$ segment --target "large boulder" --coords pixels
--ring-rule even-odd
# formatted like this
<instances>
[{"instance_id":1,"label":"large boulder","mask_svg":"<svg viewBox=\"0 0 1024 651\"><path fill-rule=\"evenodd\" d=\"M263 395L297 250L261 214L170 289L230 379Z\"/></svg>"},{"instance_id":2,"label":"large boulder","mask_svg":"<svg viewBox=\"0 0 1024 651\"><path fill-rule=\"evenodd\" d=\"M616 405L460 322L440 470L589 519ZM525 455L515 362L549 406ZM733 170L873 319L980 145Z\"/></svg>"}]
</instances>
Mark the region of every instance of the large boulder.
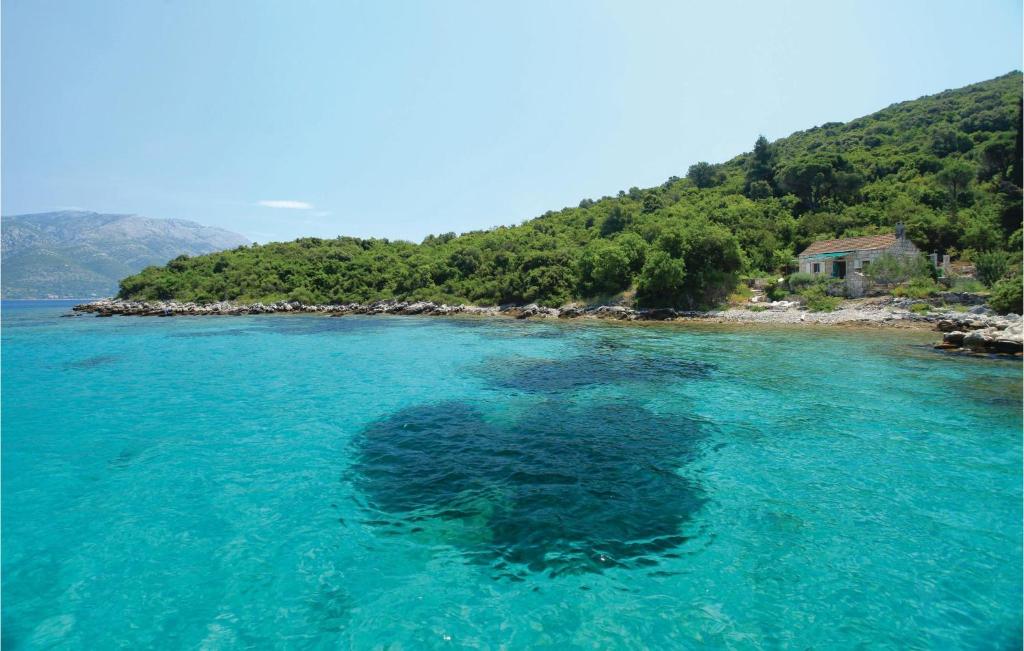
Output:
<instances>
[{"instance_id":1,"label":"large boulder","mask_svg":"<svg viewBox=\"0 0 1024 651\"><path fill-rule=\"evenodd\" d=\"M510 310L510 314L514 314L516 319L523 319L538 315L540 308L534 302L518 309L518 312Z\"/></svg>"},{"instance_id":2,"label":"large boulder","mask_svg":"<svg viewBox=\"0 0 1024 651\"><path fill-rule=\"evenodd\" d=\"M942 343L951 344L958 347L962 345L966 335L966 333L959 331L952 331L944 334Z\"/></svg>"},{"instance_id":3,"label":"large boulder","mask_svg":"<svg viewBox=\"0 0 1024 651\"><path fill-rule=\"evenodd\" d=\"M675 318L677 314L675 310L671 308L651 308L653 309L642 310L637 313L636 318L640 320L666 320Z\"/></svg>"},{"instance_id":4,"label":"large boulder","mask_svg":"<svg viewBox=\"0 0 1024 651\"><path fill-rule=\"evenodd\" d=\"M1016 354L1024 351L1024 344L1020 339L998 338L992 342L992 348L997 352L1007 354Z\"/></svg>"},{"instance_id":5,"label":"large boulder","mask_svg":"<svg viewBox=\"0 0 1024 651\"><path fill-rule=\"evenodd\" d=\"M626 319L630 318L633 314L632 310L623 306L600 306L593 311L593 315L603 318Z\"/></svg>"},{"instance_id":6,"label":"large boulder","mask_svg":"<svg viewBox=\"0 0 1024 651\"><path fill-rule=\"evenodd\" d=\"M400 313L406 315L415 315L432 312L437 308L436 304L426 301L419 301L407 305L399 311Z\"/></svg>"},{"instance_id":7,"label":"large boulder","mask_svg":"<svg viewBox=\"0 0 1024 651\"><path fill-rule=\"evenodd\" d=\"M967 348L974 351L984 351L990 347L992 343L992 338L985 332L981 330L975 330L966 334L962 343L963 347Z\"/></svg>"}]
</instances>

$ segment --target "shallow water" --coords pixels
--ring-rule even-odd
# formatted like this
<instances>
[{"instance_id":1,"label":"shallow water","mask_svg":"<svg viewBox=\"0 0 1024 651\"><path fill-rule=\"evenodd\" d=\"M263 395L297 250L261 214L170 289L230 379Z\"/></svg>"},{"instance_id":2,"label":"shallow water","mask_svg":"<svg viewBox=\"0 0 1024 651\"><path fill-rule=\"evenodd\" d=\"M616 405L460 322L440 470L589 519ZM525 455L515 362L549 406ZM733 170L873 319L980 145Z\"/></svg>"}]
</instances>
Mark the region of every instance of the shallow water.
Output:
<instances>
[{"instance_id":1,"label":"shallow water","mask_svg":"<svg viewBox=\"0 0 1024 651\"><path fill-rule=\"evenodd\" d=\"M1021 365L1013 361L955 358L929 350L930 333L804 329L781 330L401 317L59 318L67 303L3 303L2 572L3 648L389 648L852 648L1013 648L1021 645Z\"/></svg>"}]
</instances>

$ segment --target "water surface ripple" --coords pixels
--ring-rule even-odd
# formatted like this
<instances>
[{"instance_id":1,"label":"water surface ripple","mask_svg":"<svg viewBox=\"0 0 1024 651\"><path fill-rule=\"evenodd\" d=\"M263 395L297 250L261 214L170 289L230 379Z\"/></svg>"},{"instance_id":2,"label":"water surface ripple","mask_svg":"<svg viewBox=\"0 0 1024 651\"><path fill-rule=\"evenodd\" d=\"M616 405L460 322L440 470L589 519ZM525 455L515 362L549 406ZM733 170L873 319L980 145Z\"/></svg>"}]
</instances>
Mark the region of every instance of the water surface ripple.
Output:
<instances>
[{"instance_id":1,"label":"water surface ripple","mask_svg":"<svg viewBox=\"0 0 1024 651\"><path fill-rule=\"evenodd\" d=\"M209 648L627 648L1019 648L1021 644L1021 365L1015 362L949 358L929 349L932 333L811 329L780 330L400 317L61 318L67 304L4 302L2 317L2 642L4 649Z\"/></svg>"}]
</instances>

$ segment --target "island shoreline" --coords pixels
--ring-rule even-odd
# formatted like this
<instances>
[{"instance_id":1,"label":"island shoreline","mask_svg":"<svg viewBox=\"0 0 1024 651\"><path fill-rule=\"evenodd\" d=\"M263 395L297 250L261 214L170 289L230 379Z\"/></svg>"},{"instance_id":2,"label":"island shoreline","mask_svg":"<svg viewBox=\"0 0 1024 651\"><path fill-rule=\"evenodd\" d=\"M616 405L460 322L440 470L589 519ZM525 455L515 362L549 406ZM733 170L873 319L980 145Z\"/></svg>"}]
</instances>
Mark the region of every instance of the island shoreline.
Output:
<instances>
[{"instance_id":1,"label":"island shoreline","mask_svg":"<svg viewBox=\"0 0 1024 651\"><path fill-rule=\"evenodd\" d=\"M584 306L572 304L557 308L529 305L478 306L440 304L428 301L385 301L324 305L307 305L297 301L268 303L245 303L223 302L204 304L170 301L137 301L106 299L72 306L73 314L94 314L98 317L125 316L175 317L208 316L302 315L336 317L355 316L399 316L493 318L570 321L590 320L617 323L624 325L691 324L788 328L818 327L880 330L891 329L938 331L945 334L935 348L948 352L1022 357L1021 317L1017 315L997 316L978 310L969 313L943 312L920 314L911 311L903 299L884 299L845 306L833 312L810 312L789 303L755 310L733 308L714 311L685 311L668 308L632 308L619 305Z\"/></svg>"}]
</instances>

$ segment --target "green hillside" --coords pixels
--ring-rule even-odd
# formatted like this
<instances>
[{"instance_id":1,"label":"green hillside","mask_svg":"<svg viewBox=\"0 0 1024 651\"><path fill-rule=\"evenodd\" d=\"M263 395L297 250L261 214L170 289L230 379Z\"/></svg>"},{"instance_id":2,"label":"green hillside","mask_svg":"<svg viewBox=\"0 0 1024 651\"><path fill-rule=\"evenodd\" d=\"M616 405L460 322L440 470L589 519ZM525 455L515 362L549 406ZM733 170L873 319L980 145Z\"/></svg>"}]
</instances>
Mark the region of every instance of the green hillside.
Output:
<instances>
[{"instance_id":1,"label":"green hillside","mask_svg":"<svg viewBox=\"0 0 1024 651\"><path fill-rule=\"evenodd\" d=\"M592 300L635 289L637 304L692 307L712 304L728 293L742 276L783 272L799 250L815 239L889 232L897 221L906 223L908 236L924 251L942 251L964 259L1003 254L1019 274L1021 241L1021 73L1014 72L995 79L892 106L848 123L828 123L770 143L760 138L752 151L719 165L695 163L683 178L673 177L659 187L621 191L616 196L582 200L578 206L544 214L521 225L467 233L430 236L421 243L342 237L257 245L191 258L182 256L161 267L151 267L122 281L120 297L142 299L296 301L334 303L394 298L489 304L535 302L554 306L573 300Z\"/></svg>"}]
</instances>

